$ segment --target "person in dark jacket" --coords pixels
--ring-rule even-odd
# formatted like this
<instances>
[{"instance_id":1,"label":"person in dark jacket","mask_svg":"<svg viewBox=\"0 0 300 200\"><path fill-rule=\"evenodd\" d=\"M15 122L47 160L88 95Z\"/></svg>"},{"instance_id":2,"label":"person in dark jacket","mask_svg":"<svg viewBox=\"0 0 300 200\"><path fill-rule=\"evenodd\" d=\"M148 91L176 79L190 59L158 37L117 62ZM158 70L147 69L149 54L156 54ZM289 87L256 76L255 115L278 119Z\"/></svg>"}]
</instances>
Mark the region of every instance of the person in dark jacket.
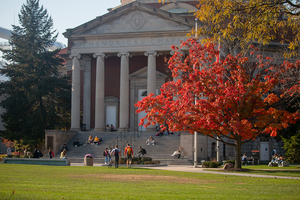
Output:
<instances>
[{"instance_id":1,"label":"person in dark jacket","mask_svg":"<svg viewBox=\"0 0 300 200\"><path fill-rule=\"evenodd\" d=\"M39 152L36 147L33 152L33 158L39 158Z\"/></svg>"}]
</instances>

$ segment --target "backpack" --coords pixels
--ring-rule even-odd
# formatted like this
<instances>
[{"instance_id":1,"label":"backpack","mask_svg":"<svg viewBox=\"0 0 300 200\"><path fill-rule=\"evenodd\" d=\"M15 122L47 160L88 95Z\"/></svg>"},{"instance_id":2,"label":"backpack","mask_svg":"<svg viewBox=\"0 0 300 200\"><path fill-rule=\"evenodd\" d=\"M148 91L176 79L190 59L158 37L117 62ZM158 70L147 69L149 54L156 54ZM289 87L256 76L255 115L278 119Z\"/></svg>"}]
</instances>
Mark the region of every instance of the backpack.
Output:
<instances>
[{"instance_id":1,"label":"backpack","mask_svg":"<svg viewBox=\"0 0 300 200\"><path fill-rule=\"evenodd\" d=\"M146 154L146 150L144 149L142 149L142 154Z\"/></svg>"},{"instance_id":2,"label":"backpack","mask_svg":"<svg viewBox=\"0 0 300 200\"><path fill-rule=\"evenodd\" d=\"M272 149L271 155L274 156L275 155L275 151L273 150Z\"/></svg>"},{"instance_id":3,"label":"backpack","mask_svg":"<svg viewBox=\"0 0 300 200\"><path fill-rule=\"evenodd\" d=\"M105 154L105 150L103 153L103 156L107 156Z\"/></svg>"},{"instance_id":4,"label":"backpack","mask_svg":"<svg viewBox=\"0 0 300 200\"><path fill-rule=\"evenodd\" d=\"M131 151L131 147L127 147L127 155L130 156L131 156L132 152Z\"/></svg>"},{"instance_id":5,"label":"backpack","mask_svg":"<svg viewBox=\"0 0 300 200\"><path fill-rule=\"evenodd\" d=\"M117 149L115 149L114 154L114 156L118 156L119 152L119 150Z\"/></svg>"}]
</instances>

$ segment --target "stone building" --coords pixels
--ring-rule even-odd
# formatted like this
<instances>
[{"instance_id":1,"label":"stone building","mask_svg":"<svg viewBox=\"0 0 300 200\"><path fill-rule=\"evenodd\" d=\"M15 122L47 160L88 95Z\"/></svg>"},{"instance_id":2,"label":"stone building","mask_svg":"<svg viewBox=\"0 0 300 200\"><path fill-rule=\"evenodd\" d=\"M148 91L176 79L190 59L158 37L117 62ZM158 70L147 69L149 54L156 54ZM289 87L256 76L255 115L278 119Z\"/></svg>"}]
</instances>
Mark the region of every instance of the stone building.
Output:
<instances>
[{"instance_id":1,"label":"stone building","mask_svg":"<svg viewBox=\"0 0 300 200\"><path fill-rule=\"evenodd\" d=\"M194 26L194 20L192 15L196 8L197 1L182 1L164 5L157 3L157 0L144 0L136 1L122 0L120 6L110 9L108 13L72 29L67 29L64 35L68 40L68 50L69 58L67 66L67 72L72 78L72 93L71 130L80 130L82 123L87 130L104 131L106 124L113 125L118 129L122 129L128 126L132 130L138 126L139 120L144 114L136 114L134 104L145 96L150 93L158 93L161 85L169 78L171 78L168 68L164 59L170 56L171 52L171 45L179 45L181 40L186 40L186 36ZM149 127L148 130L153 129L156 127Z\"/></svg>"}]
</instances>

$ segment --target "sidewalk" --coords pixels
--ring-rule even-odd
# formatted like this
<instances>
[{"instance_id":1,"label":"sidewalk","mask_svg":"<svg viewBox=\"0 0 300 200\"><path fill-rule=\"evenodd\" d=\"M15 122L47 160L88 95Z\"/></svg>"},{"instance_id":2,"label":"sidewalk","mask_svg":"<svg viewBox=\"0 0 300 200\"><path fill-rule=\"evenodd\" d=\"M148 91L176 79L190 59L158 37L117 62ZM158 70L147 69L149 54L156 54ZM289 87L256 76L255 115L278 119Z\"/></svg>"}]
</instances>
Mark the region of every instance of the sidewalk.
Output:
<instances>
[{"instance_id":1,"label":"sidewalk","mask_svg":"<svg viewBox=\"0 0 300 200\"><path fill-rule=\"evenodd\" d=\"M207 168L203 168L201 167L195 168L191 165L159 165L155 166L151 165L132 165L132 168L143 168L159 170L163 170L178 171L185 172L204 173L212 174L227 175L240 176L249 177L266 178L285 179L291 179L300 180L300 177L292 177L280 176L264 175L254 174L244 173L224 172L220 172L222 169L214 171L210 171L204 170ZM71 166L84 166L84 164L82 163L71 163ZM94 166L102 167L107 167L107 165L94 163ZM125 167L127 166L123 164L119 166L123 166Z\"/></svg>"}]
</instances>

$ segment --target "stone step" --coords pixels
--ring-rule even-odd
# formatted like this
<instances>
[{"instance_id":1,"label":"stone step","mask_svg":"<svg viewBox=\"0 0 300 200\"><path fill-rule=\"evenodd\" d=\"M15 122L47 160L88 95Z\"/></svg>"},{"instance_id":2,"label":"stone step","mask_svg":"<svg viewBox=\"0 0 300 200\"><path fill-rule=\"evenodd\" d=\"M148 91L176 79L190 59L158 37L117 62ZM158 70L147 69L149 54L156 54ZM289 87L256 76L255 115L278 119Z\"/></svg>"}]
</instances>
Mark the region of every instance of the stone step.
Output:
<instances>
[{"instance_id":1,"label":"stone step","mask_svg":"<svg viewBox=\"0 0 300 200\"><path fill-rule=\"evenodd\" d=\"M180 164L181 163L189 164L190 162L187 158L181 159L175 159L171 157L174 151L177 150L180 144L180 138L177 134L159 137L154 135L156 133L143 133L135 134L135 137L132 137L132 139L128 140L133 133L127 133L124 138L122 134L122 142L119 138L118 143L120 149L123 154L123 149L126 145L128 141L133 149L135 155L138 151L138 146L142 146L142 148L145 148L147 152L146 156L150 157L154 160L158 160L162 163L168 163L166 164L176 163ZM97 134L86 132L78 132L67 144L69 150L67 156L73 161L82 163L83 159L86 154L92 154L94 157L96 163L104 163L103 151L105 150L120 133L112 132L97 133ZM85 141L91 133L94 137L96 135L103 140L100 145L91 145L85 144ZM156 143L155 145L146 145L146 141L151 135L154 138ZM78 138L81 143L84 143L84 145L79 147L74 147L73 142Z\"/></svg>"}]
</instances>

